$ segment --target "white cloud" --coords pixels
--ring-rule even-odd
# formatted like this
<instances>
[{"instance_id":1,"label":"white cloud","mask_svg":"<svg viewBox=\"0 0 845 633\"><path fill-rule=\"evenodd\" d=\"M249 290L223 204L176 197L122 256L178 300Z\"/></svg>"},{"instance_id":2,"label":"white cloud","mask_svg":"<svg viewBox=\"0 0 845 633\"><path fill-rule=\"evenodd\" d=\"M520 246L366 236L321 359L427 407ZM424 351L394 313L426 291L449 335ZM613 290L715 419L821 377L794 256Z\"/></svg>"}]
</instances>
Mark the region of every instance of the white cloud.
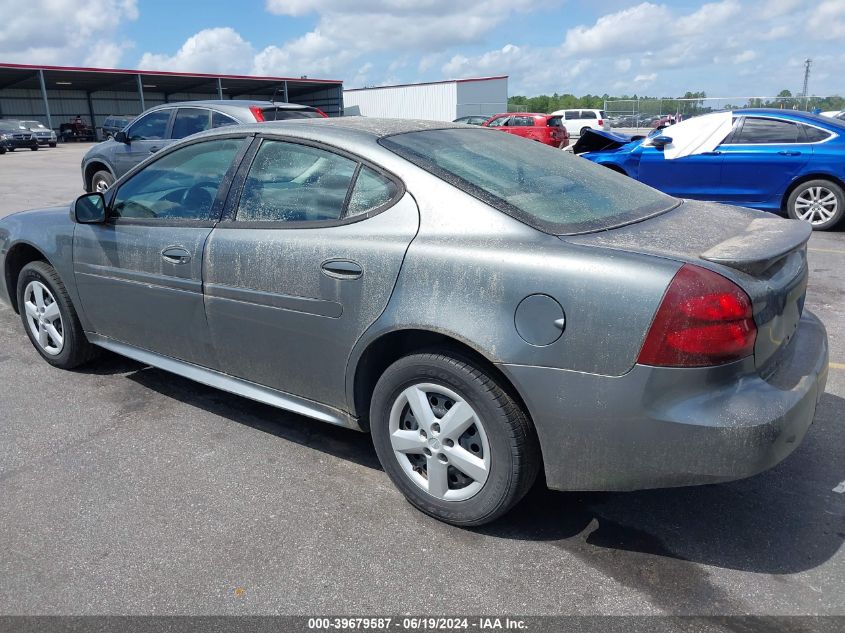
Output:
<instances>
[{"instance_id":1,"label":"white cloud","mask_svg":"<svg viewBox=\"0 0 845 633\"><path fill-rule=\"evenodd\" d=\"M649 74L640 74L635 76L634 81L636 83L651 83L656 80L658 75L655 73L651 73Z\"/></svg>"},{"instance_id":2,"label":"white cloud","mask_svg":"<svg viewBox=\"0 0 845 633\"><path fill-rule=\"evenodd\" d=\"M814 11L811 15L807 23L806 28L807 33L816 38L829 40L832 39L841 40L845 35L845 1L841 0L825 0L817 5Z\"/></svg>"},{"instance_id":3,"label":"white cloud","mask_svg":"<svg viewBox=\"0 0 845 633\"><path fill-rule=\"evenodd\" d=\"M205 29L190 37L174 55L170 56L162 54L146 53L140 58L139 67L148 70L160 70L206 72L237 74L247 73L251 70L254 54L252 46L230 27Z\"/></svg>"},{"instance_id":4,"label":"white cloud","mask_svg":"<svg viewBox=\"0 0 845 633\"><path fill-rule=\"evenodd\" d=\"M138 11L136 0L29 0L25 3L12 0L0 0L0 59L7 62L46 64L82 64L104 67L118 65L123 53L131 44L117 40L117 30L124 22L137 19Z\"/></svg>"},{"instance_id":5,"label":"white cloud","mask_svg":"<svg viewBox=\"0 0 845 633\"><path fill-rule=\"evenodd\" d=\"M626 72L630 70L632 63L630 58L622 58L617 60L614 64L615 69L620 72Z\"/></svg>"},{"instance_id":6,"label":"white cloud","mask_svg":"<svg viewBox=\"0 0 845 633\"><path fill-rule=\"evenodd\" d=\"M736 55L732 58L733 63L738 64L746 63L757 59L758 55L755 51L751 50L746 50Z\"/></svg>"}]
</instances>

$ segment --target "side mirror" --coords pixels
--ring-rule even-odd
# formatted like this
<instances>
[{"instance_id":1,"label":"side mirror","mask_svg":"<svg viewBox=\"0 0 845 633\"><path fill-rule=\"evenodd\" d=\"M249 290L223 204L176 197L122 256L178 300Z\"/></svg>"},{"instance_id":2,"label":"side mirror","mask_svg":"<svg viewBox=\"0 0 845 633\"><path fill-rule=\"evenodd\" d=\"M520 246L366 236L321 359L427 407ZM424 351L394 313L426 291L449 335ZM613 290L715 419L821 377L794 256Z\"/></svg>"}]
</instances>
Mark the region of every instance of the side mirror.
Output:
<instances>
[{"instance_id":1,"label":"side mirror","mask_svg":"<svg viewBox=\"0 0 845 633\"><path fill-rule=\"evenodd\" d=\"M671 137L660 135L653 138L652 141L653 146L661 149L673 142L673 140Z\"/></svg>"},{"instance_id":2,"label":"side mirror","mask_svg":"<svg viewBox=\"0 0 845 633\"><path fill-rule=\"evenodd\" d=\"M130 144L130 139L124 131L118 131L113 137L115 141L126 144Z\"/></svg>"},{"instance_id":3,"label":"side mirror","mask_svg":"<svg viewBox=\"0 0 845 633\"><path fill-rule=\"evenodd\" d=\"M74 204L74 215L76 222L83 224L97 224L106 222L106 207L104 195L99 192L95 192L78 197Z\"/></svg>"}]
</instances>

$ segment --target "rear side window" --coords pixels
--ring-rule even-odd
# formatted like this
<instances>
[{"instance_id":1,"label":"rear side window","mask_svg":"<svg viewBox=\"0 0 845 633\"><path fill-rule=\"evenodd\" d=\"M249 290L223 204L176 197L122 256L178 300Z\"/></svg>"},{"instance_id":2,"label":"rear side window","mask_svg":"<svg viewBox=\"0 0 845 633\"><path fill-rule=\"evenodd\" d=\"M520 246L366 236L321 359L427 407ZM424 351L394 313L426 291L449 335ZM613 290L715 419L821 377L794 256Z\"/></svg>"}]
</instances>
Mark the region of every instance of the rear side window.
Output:
<instances>
[{"instance_id":1,"label":"rear side window","mask_svg":"<svg viewBox=\"0 0 845 633\"><path fill-rule=\"evenodd\" d=\"M357 178L351 194L346 215L351 216L361 215L374 210L389 202L398 193L398 187L393 181L367 167L362 167Z\"/></svg>"},{"instance_id":2,"label":"rear side window","mask_svg":"<svg viewBox=\"0 0 845 633\"><path fill-rule=\"evenodd\" d=\"M799 125L791 122L780 120L762 118L746 117L741 129L731 142L735 144L789 144L802 142Z\"/></svg>"},{"instance_id":3,"label":"rear side window","mask_svg":"<svg viewBox=\"0 0 845 633\"><path fill-rule=\"evenodd\" d=\"M137 121L129 128L128 135L131 141L146 140L159 140L165 138L167 125L171 115L171 109L153 111Z\"/></svg>"},{"instance_id":4,"label":"rear side window","mask_svg":"<svg viewBox=\"0 0 845 633\"><path fill-rule=\"evenodd\" d=\"M582 111L581 114L581 118L586 119L596 119L597 117L596 113L592 111L586 110L588 111Z\"/></svg>"},{"instance_id":5,"label":"rear side window","mask_svg":"<svg viewBox=\"0 0 845 633\"><path fill-rule=\"evenodd\" d=\"M195 108L178 108L172 128L171 138L178 139L209 129L209 111L205 109Z\"/></svg>"},{"instance_id":6,"label":"rear side window","mask_svg":"<svg viewBox=\"0 0 845 633\"><path fill-rule=\"evenodd\" d=\"M534 126L534 117L518 116L512 118L509 124L512 127L530 127Z\"/></svg>"},{"instance_id":7,"label":"rear side window","mask_svg":"<svg viewBox=\"0 0 845 633\"><path fill-rule=\"evenodd\" d=\"M265 140L256 155L245 182L237 213L237 222L306 222L336 220L341 217L349 189L357 166L357 162L318 148L281 141Z\"/></svg>"},{"instance_id":8,"label":"rear side window","mask_svg":"<svg viewBox=\"0 0 845 633\"><path fill-rule=\"evenodd\" d=\"M599 111L599 117L603 119L606 118L605 112L603 111Z\"/></svg>"},{"instance_id":9,"label":"rear side window","mask_svg":"<svg viewBox=\"0 0 845 633\"><path fill-rule=\"evenodd\" d=\"M828 138L832 135L825 130L807 125L801 125L803 132L808 143L820 142Z\"/></svg>"},{"instance_id":10,"label":"rear side window","mask_svg":"<svg viewBox=\"0 0 845 633\"><path fill-rule=\"evenodd\" d=\"M554 234L573 234L607 229L643 219L676 207L677 200L634 180L612 172L604 167L546 145L512 135L495 135L471 128L431 130L399 134L380 139L383 146L467 193L539 230Z\"/></svg>"},{"instance_id":11,"label":"rear side window","mask_svg":"<svg viewBox=\"0 0 845 633\"><path fill-rule=\"evenodd\" d=\"M212 127L217 128L232 125L237 125L238 121L224 114L214 111L212 113Z\"/></svg>"}]
</instances>

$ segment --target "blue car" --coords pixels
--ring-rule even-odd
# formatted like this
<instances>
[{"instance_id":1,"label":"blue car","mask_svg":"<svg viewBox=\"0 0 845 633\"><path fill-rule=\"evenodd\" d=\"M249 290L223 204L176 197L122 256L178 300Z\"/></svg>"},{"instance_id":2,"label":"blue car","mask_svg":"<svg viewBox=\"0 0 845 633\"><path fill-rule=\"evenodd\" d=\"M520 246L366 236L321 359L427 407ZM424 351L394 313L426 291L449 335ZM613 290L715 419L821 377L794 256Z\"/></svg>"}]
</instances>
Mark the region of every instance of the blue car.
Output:
<instances>
[{"instance_id":1,"label":"blue car","mask_svg":"<svg viewBox=\"0 0 845 633\"><path fill-rule=\"evenodd\" d=\"M673 196L738 205L783 214L810 222L815 230L828 230L840 221L845 213L845 122L804 112L769 109L743 109L732 112L732 124L720 143L717 139L709 150L670 160L664 157L664 148L672 144L672 127L653 132L647 137L632 137L606 132L592 131L581 138L572 150L585 158L632 177Z\"/></svg>"}]
</instances>

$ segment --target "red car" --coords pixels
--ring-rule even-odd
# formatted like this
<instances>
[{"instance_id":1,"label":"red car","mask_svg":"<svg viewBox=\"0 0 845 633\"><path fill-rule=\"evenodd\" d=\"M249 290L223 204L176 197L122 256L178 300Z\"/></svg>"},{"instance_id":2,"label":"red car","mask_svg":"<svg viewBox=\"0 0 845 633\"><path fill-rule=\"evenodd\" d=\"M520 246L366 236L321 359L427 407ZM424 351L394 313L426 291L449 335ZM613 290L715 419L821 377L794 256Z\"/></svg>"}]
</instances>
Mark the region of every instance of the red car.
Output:
<instances>
[{"instance_id":1,"label":"red car","mask_svg":"<svg viewBox=\"0 0 845 633\"><path fill-rule=\"evenodd\" d=\"M560 115L552 115L533 113L505 113L494 115L483 124L483 126L498 129L505 132L532 139L554 147L565 148L569 143L569 135L562 123Z\"/></svg>"}]
</instances>

